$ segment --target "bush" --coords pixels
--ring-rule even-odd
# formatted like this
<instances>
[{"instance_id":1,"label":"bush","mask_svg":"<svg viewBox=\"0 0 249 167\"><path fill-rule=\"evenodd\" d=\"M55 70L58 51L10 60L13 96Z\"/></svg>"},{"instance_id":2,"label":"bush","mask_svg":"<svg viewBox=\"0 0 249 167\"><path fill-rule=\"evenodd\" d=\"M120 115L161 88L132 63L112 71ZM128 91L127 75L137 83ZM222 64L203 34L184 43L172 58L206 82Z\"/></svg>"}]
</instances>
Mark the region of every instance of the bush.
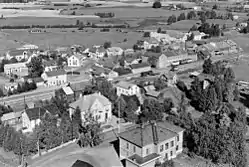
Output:
<instances>
[{"instance_id":1,"label":"bush","mask_svg":"<svg viewBox=\"0 0 249 167\"><path fill-rule=\"evenodd\" d=\"M161 8L162 7L161 2L157 1L155 2L154 2L152 7L155 8Z\"/></svg>"}]
</instances>

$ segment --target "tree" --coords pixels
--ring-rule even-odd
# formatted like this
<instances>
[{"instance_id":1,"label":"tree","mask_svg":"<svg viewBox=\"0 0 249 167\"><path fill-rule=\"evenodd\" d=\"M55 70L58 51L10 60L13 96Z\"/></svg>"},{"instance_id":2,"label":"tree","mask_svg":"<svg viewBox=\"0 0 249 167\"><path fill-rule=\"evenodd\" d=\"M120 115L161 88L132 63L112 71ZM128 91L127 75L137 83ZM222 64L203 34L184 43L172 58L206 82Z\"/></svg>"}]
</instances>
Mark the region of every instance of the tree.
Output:
<instances>
[{"instance_id":1,"label":"tree","mask_svg":"<svg viewBox=\"0 0 249 167\"><path fill-rule=\"evenodd\" d=\"M233 81L234 81L235 77L235 75L233 69L229 67L230 68L226 68L224 72L224 81L227 83Z\"/></svg>"},{"instance_id":2,"label":"tree","mask_svg":"<svg viewBox=\"0 0 249 167\"><path fill-rule=\"evenodd\" d=\"M76 25L79 25L80 24L80 20L76 20Z\"/></svg>"},{"instance_id":3,"label":"tree","mask_svg":"<svg viewBox=\"0 0 249 167\"><path fill-rule=\"evenodd\" d=\"M78 145L81 147L85 147L88 146L93 147L99 145L102 141L102 137L101 139L100 132L102 131L100 127L100 123L90 114L85 114L84 119L85 120L83 125L82 127L82 131L80 132L80 136L78 141Z\"/></svg>"},{"instance_id":4,"label":"tree","mask_svg":"<svg viewBox=\"0 0 249 167\"><path fill-rule=\"evenodd\" d=\"M150 32L144 32L143 38L144 37L150 37Z\"/></svg>"},{"instance_id":5,"label":"tree","mask_svg":"<svg viewBox=\"0 0 249 167\"><path fill-rule=\"evenodd\" d=\"M107 49L111 47L111 42L105 42L103 46L106 50Z\"/></svg>"},{"instance_id":6,"label":"tree","mask_svg":"<svg viewBox=\"0 0 249 167\"><path fill-rule=\"evenodd\" d=\"M27 64L28 70L29 68L29 73L30 77L34 78L36 77L40 77L43 72L44 69L42 65L42 59L38 57L34 57L30 59L32 60Z\"/></svg>"},{"instance_id":7,"label":"tree","mask_svg":"<svg viewBox=\"0 0 249 167\"><path fill-rule=\"evenodd\" d=\"M216 19L217 15L215 11L213 9L210 14L210 16L211 14L210 19Z\"/></svg>"},{"instance_id":8,"label":"tree","mask_svg":"<svg viewBox=\"0 0 249 167\"><path fill-rule=\"evenodd\" d=\"M152 8L161 8L161 6L162 6L160 1L155 1L153 4Z\"/></svg>"},{"instance_id":9,"label":"tree","mask_svg":"<svg viewBox=\"0 0 249 167\"><path fill-rule=\"evenodd\" d=\"M202 24L206 22L206 16L205 15L201 15L200 18Z\"/></svg>"},{"instance_id":10,"label":"tree","mask_svg":"<svg viewBox=\"0 0 249 167\"><path fill-rule=\"evenodd\" d=\"M209 57L209 59L206 59L203 64L203 73L208 74L212 74L213 72L213 66L212 61Z\"/></svg>"},{"instance_id":11,"label":"tree","mask_svg":"<svg viewBox=\"0 0 249 167\"><path fill-rule=\"evenodd\" d=\"M4 95L3 91L0 87L0 97L3 97Z\"/></svg>"},{"instance_id":12,"label":"tree","mask_svg":"<svg viewBox=\"0 0 249 167\"><path fill-rule=\"evenodd\" d=\"M161 164L161 167L175 167L174 162L173 160L168 160L164 162Z\"/></svg>"},{"instance_id":13,"label":"tree","mask_svg":"<svg viewBox=\"0 0 249 167\"><path fill-rule=\"evenodd\" d=\"M161 28L160 26L157 30L157 33L161 33Z\"/></svg>"},{"instance_id":14,"label":"tree","mask_svg":"<svg viewBox=\"0 0 249 167\"><path fill-rule=\"evenodd\" d=\"M197 31L198 30L196 25L193 25L190 29L190 31Z\"/></svg>"},{"instance_id":15,"label":"tree","mask_svg":"<svg viewBox=\"0 0 249 167\"><path fill-rule=\"evenodd\" d=\"M182 13L178 16L177 21L185 20L186 18L185 13Z\"/></svg>"},{"instance_id":16,"label":"tree","mask_svg":"<svg viewBox=\"0 0 249 167\"><path fill-rule=\"evenodd\" d=\"M22 93L23 91L23 90L20 84L18 82L17 91L18 93Z\"/></svg>"},{"instance_id":17,"label":"tree","mask_svg":"<svg viewBox=\"0 0 249 167\"><path fill-rule=\"evenodd\" d=\"M161 79L162 78L157 78L154 82L155 89L158 91L159 91L165 88L166 86L167 88L167 82Z\"/></svg>"},{"instance_id":18,"label":"tree","mask_svg":"<svg viewBox=\"0 0 249 167\"><path fill-rule=\"evenodd\" d=\"M194 40L194 34L192 32L191 34L187 36L187 41L191 41Z\"/></svg>"},{"instance_id":19,"label":"tree","mask_svg":"<svg viewBox=\"0 0 249 167\"><path fill-rule=\"evenodd\" d=\"M187 19L190 20L196 18L196 13L194 11L190 11L187 15Z\"/></svg>"},{"instance_id":20,"label":"tree","mask_svg":"<svg viewBox=\"0 0 249 167\"><path fill-rule=\"evenodd\" d=\"M176 84L176 85L178 88L180 90L184 92L186 92L188 90L187 87L183 81L179 80L178 80Z\"/></svg>"},{"instance_id":21,"label":"tree","mask_svg":"<svg viewBox=\"0 0 249 167\"><path fill-rule=\"evenodd\" d=\"M167 21L169 25L170 24L175 23L177 20L175 15L173 15L169 17Z\"/></svg>"},{"instance_id":22,"label":"tree","mask_svg":"<svg viewBox=\"0 0 249 167\"><path fill-rule=\"evenodd\" d=\"M213 5L212 9L215 10L219 9L218 8L217 4L216 4L214 5Z\"/></svg>"}]
</instances>

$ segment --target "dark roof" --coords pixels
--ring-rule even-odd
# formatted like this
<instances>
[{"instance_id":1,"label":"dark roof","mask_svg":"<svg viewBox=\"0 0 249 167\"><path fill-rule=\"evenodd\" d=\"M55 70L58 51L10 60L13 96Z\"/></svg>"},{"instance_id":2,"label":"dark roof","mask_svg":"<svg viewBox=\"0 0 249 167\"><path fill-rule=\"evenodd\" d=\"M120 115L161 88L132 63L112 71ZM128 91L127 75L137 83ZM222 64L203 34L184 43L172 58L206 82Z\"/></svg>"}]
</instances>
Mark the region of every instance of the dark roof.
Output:
<instances>
[{"instance_id":1,"label":"dark roof","mask_svg":"<svg viewBox=\"0 0 249 167\"><path fill-rule=\"evenodd\" d=\"M125 132L121 133L119 137L139 147L142 147L151 144L159 142L165 141L172 138L177 136L179 132L183 131L185 130L181 128L167 122L158 122L160 121L156 122L156 125L151 124L153 123L148 123L142 126L140 125L136 125L128 129ZM156 137L156 142L155 140Z\"/></svg>"},{"instance_id":2,"label":"dark roof","mask_svg":"<svg viewBox=\"0 0 249 167\"><path fill-rule=\"evenodd\" d=\"M58 113L58 109L54 104L50 104L52 105L49 105L41 107L37 107L26 109L26 112L30 120L35 120L39 118L40 117L44 116L45 113L48 112L53 115L57 115Z\"/></svg>"},{"instance_id":3,"label":"dark roof","mask_svg":"<svg viewBox=\"0 0 249 167\"><path fill-rule=\"evenodd\" d=\"M115 68L113 71L117 72L119 76L129 74L133 72L129 69L127 68L126 68Z\"/></svg>"},{"instance_id":4,"label":"dark roof","mask_svg":"<svg viewBox=\"0 0 249 167\"><path fill-rule=\"evenodd\" d=\"M88 163L83 161L78 160L70 167L94 167L92 165Z\"/></svg>"},{"instance_id":5,"label":"dark roof","mask_svg":"<svg viewBox=\"0 0 249 167\"><path fill-rule=\"evenodd\" d=\"M147 162L156 158L160 157L160 155L155 153L151 153L153 154L149 154L148 156L142 157L136 154L132 155L133 156L128 157L128 159L140 165L141 165Z\"/></svg>"},{"instance_id":6,"label":"dark roof","mask_svg":"<svg viewBox=\"0 0 249 167\"><path fill-rule=\"evenodd\" d=\"M137 69L146 67L150 67L151 66L147 63L138 63L140 64L135 64L131 65L132 70L133 69Z\"/></svg>"},{"instance_id":7,"label":"dark roof","mask_svg":"<svg viewBox=\"0 0 249 167\"><path fill-rule=\"evenodd\" d=\"M54 71L44 72L46 73L48 77L59 76L57 75L62 75L66 74L66 71L62 69Z\"/></svg>"},{"instance_id":8,"label":"dark roof","mask_svg":"<svg viewBox=\"0 0 249 167\"><path fill-rule=\"evenodd\" d=\"M44 61L43 63L44 67L55 66L57 64L56 61L52 60L48 61Z\"/></svg>"},{"instance_id":9,"label":"dark roof","mask_svg":"<svg viewBox=\"0 0 249 167\"><path fill-rule=\"evenodd\" d=\"M167 51L162 54L166 55L168 57L172 57L177 56L177 53L173 51Z\"/></svg>"},{"instance_id":10,"label":"dark roof","mask_svg":"<svg viewBox=\"0 0 249 167\"><path fill-rule=\"evenodd\" d=\"M35 77L37 78L33 78L33 81L37 83L38 82L44 82L43 78L39 77Z\"/></svg>"}]
</instances>

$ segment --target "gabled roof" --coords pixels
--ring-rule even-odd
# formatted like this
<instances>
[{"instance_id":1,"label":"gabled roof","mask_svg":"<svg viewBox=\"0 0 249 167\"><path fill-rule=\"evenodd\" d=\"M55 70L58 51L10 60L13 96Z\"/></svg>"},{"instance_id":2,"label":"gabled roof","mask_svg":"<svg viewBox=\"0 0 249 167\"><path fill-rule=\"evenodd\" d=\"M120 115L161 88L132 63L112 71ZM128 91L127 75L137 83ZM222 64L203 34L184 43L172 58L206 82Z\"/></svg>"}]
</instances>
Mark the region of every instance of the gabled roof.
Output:
<instances>
[{"instance_id":1,"label":"gabled roof","mask_svg":"<svg viewBox=\"0 0 249 167\"><path fill-rule=\"evenodd\" d=\"M20 112L12 112L4 114L3 115L1 118L1 121L7 121L13 119L20 118L22 113L22 111L18 111Z\"/></svg>"},{"instance_id":2,"label":"gabled roof","mask_svg":"<svg viewBox=\"0 0 249 167\"><path fill-rule=\"evenodd\" d=\"M65 75L66 73L66 71L62 69L54 71L45 72L48 77L58 76L61 75Z\"/></svg>"},{"instance_id":3,"label":"gabled roof","mask_svg":"<svg viewBox=\"0 0 249 167\"><path fill-rule=\"evenodd\" d=\"M121 97L121 99L122 97L127 104L131 101L129 100L131 100L135 102L138 108L139 105L140 107L140 102L137 96L136 95L128 96L122 94Z\"/></svg>"},{"instance_id":4,"label":"gabled roof","mask_svg":"<svg viewBox=\"0 0 249 167\"><path fill-rule=\"evenodd\" d=\"M139 147L142 147L150 144L154 144L155 142L155 136L157 136L157 139L159 143L167 140L177 136L179 132L184 131L184 129L174 125L167 122L156 122L156 125L151 124L153 123L148 123L142 126L140 125L136 125L130 128L129 128L124 132L119 135L119 137L129 142L134 144Z\"/></svg>"},{"instance_id":5,"label":"gabled roof","mask_svg":"<svg viewBox=\"0 0 249 167\"><path fill-rule=\"evenodd\" d=\"M137 69L146 67L150 67L151 66L147 63L138 63L140 64L135 64L131 65L132 70L133 69Z\"/></svg>"},{"instance_id":6,"label":"gabled roof","mask_svg":"<svg viewBox=\"0 0 249 167\"><path fill-rule=\"evenodd\" d=\"M129 89L133 86L134 86L136 85L129 82L123 81L121 81L117 83L116 86L116 87L120 87L125 89Z\"/></svg>"},{"instance_id":7,"label":"gabled roof","mask_svg":"<svg viewBox=\"0 0 249 167\"><path fill-rule=\"evenodd\" d=\"M63 87L62 89L66 95L69 95L74 94L73 89L72 91L71 87L67 86L68 87Z\"/></svg>"},{"instance_id":8,"label":"gabled roof","mask_svg":"<svg viewBox=\"0 0 249 167\"><path fill-rule=\"evenodd\" d=\"M76 109L78 106L81 110L82 111L89 110L97 99L102 105L107 106L105 105L110 105L111 103L109 99L108 99L104 96L99 93L92 93L94 94L86 95L80 98L76 101L70 104L70 107Z\"/></svg>"},{"instance_id":9,"label":"gabled roof","mask_svg":"<svg viewBox=\"0 0 249 167\"><path fill-rule=\"evenodd\" d=\"M15 56L24 55L22 54L27 51L24 50L13 49L11 49L13 50L9 50L8 53L10 56Z\"/></svg>"},{"instance_id":10,"label":"gabled roof","mask_svg":"<svg viewBox=\"0 0 249 167\"><path fill-rule=\"evenodd\" d=\"M166 55L168 57L172 57L177 56L177 53L173 51L167 51L162 54Z\"/></svg>"},{"instance_id":11,"label":"gabled roof","mask_svg":"<svg viewBox=\"0 0 249 167\"><path fill-rule=\"evenodd\" d=\"M53 115L54 115L54 116L58 114L58 110L60 110L53 104L45 106L42 107L39 107L29 108L25 110L26 114L27 114L30 120L35 120L40 118L38 117L43 117L46 112L48 112Z\"/></svg>"},{"instance_id":12,"label":"gabled roof","mask_svg":"<svg viewBox=\"0 0 249 167\"><path fill-rule=\"evenodd\" d=\"M44 67L57 66L57 64L55 60L50 60L48 61L44 61L43 63Z\"/></svg>"}]
</instances>

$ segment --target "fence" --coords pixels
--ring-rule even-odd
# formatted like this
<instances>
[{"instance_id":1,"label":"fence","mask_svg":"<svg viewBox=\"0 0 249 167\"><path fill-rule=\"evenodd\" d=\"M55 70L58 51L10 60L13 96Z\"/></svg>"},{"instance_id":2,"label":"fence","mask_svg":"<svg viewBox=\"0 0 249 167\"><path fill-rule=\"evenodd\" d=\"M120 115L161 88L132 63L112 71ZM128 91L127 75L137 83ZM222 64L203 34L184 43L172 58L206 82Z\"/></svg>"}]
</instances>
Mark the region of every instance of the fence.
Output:
<instances>
[{"instance_id":1,"label":"fence","mask_svg":"<svg viewBox=\"0 0 249 167\"><path fill-rule=\"evenodd\" d=\"M76 142L76 139L75 139L73 140L72 140L68 142L64 143L61 145L57 147L51 149L47 151L43 151L42 150L41 155L44 155L51 152L64 147L68 145ZM39 154L37 154L33 156L32 155L31 159L35 159L35 158L39 157Z\"/></svg>"}]
</instances>

